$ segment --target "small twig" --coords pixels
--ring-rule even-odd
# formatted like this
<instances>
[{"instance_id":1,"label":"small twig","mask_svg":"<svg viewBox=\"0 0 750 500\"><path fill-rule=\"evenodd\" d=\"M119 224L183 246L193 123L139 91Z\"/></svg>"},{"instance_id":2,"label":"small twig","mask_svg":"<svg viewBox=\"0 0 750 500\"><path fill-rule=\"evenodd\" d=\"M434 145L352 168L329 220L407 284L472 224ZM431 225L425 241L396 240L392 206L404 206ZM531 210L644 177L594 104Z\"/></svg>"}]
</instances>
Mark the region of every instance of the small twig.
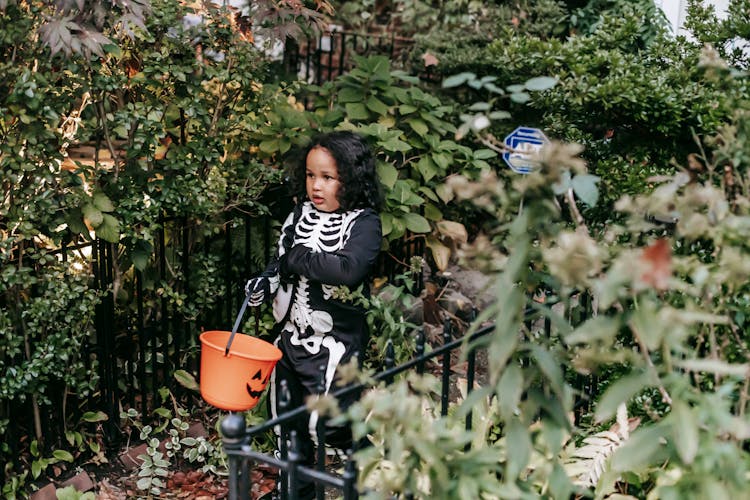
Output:
<instances>
[{"instance_id":1,"label":"small twig","mask_svg":"<svg viewBox=\"0 0 750 500\"><path fill-rule=\"evenodd\" d=\"M222 110L223 106L224 93L226 88L226 83L225 81L221 83L219 91L218 101L217 102L209 129L208 136L214 136L217 123ZM227 64L227 74L231 74L233 59L229 57Z\"/></svg>"},{"instance_id":2,"label":"small twig","mask_svg":"<svg viewBox=\"0 0 750 500\"><path fill-rule=\"evenodd\" d=\"M738 415L741 419L744 417L745 411L748 401L748 391L750 388L750 378L746 378L744 383L743 388L740 394Z\"/></svg>"},{"instance_id":3,"label":"small twig","mask_svg":"<svg viewBox=\"0 0 750 500\"><path fill-rule=\"evenodd\" d=\"M588 233L587 225L585 225L585 221L578 209L574 196L572 187L566 191L566 200L572 213L574 217L574 220L577 226L585 228Z\"/></svg>"},{"instance_id":4,"label":"small twig","mask_svg":"<svg viewBox=\"0 0 750 500\"><path fill-rule=\"evenodd\" d=\"M498 145L492 140L486 137L482 136L480 138L480 142L487 147L492 150L498 153L502 154L508 152L512 152L514 151L508 148L503 145ZM488 136L490 137L495 138L492 136Z\"/></svg>"},{"instance_id":5,"label":"small twig","mask_svg":"<svg viewBox=\"0 0 750 500\"><path fill-rule=\"evenodd\" d=\"M120 158L113 145L110 135L103 103L103 99L100 99L97 103L97 108L102 125L103 130L108 149L114 162L114 180L117 182L119 170Z\"/></svg>"},{"instance_id":6,"label":"small twig","mask_svg":"<svg viewBox=\"0 0 750 500\"><path fill-rule=\"evenodd\" d=\"M709 335L710 355L711 359L719 360L716 338L715 333L714 326L712 323L709 327ZM714 382L718 385L720 381L718 373L714 373Z\"/></svg>"},{"instance_id":7,"label":"small twig","mask_svg":"<svg viewBox=\"0 0 750 500\"><path fill-rule=\"evenodd\" d=\"M638 344L642 354L646 362L650 369L658 379L658 374L651 358L648 348L635 327L632 322L629 322L629 326ZM669 405L673 404L671 398L663 385L659 382L658 389L662 396L662 401Z\"/></svg>"}]
</instances>

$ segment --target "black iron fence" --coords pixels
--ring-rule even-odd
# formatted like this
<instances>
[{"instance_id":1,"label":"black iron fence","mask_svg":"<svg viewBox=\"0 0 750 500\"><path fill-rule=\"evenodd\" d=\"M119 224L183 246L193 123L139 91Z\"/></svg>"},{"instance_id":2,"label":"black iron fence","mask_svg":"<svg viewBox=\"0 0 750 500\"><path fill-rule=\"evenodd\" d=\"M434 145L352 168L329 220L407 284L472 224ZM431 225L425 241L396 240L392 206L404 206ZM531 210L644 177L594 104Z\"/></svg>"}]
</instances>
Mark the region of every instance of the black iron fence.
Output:
<instances>
[{"instance_id":1,"label":"black iron fence","mask_svg":"<svg viewBox=\"0 0 750 500\"><path fill-rule=\"evenodd\" d=\"M300 464L300 452L295 431L289 431L290 422L306 413L305 406L291 409L260 425L247 429L242 414L231 413L221 421L224 448L229 460L229 499L249 499L251 464L260 464L272 467L279 470L278 486L281 499L296 500L299 481L304 480L315 483L317 499L324 499L326 488L336 489L345 500L357 498L357 467L353 456L357 449L357 442L348 450L344 450L346 458L342 473L327 471L325 467L326 418L319 418L316 425L316 442L324 444L317 447L316 466L312 468ZM384 370L374 377L375 381L391 384L396 376L410 370L422 374L433 359L438 361L441 380L441 416L447 415L449 410L452 369L451 356L455 351L468 343L466 379L467 383L467 392L471 392L475 385L477 348L474 341L494 331L494 324L478 330L468 338L453 339L453 329L450 321L446 321L443 330L443 344L427 352L424 330L419 328L416 345L416 353L412 360L394 367L394 347L389 343ZM255 437L262 435L278 427L281 431L279 457L252 450L251 443ZM353 384L330 393L337 398L359 394L367 388L362 384ZM472 415L470 411L466 418L466 430L472 430ZM281 407L289 399L284 393L282 380L280 400Z\"/></svg>"},{"instance_id":2,"label":"black iron fence","mask_svg":"<svg viewBox=\"0 0 750 500\"><path fill-rule=\"evenodd\" d=\"M354 442L351 449L342 450L346 456L342 473L325 470L326 418L318 418L316 429L317 454L315 468L300 464L300 452L295 431L288 429L292 421L306 414L307 408L303 406L291 409L260 425L248 428L241 414L231 413L221 421L224 449L228 457L229 469L229 496L231 500L249 498L251 466L261 465L278 470L278 487L280 498L296 500L300 480L315 483L317 500L327 498L326 489L332 489L345 499L358 498L357 483L357 466L354 457L358 443ZM440 406L442 416L449 415L451 384L455 383L455 374L452 368L456 351L466 348L466 396L475 388L475 381L483 374L477 371L477 356L483 345L479 340L496 330L494 324L483 326L467 337L454 338L454 329L449 318L443 325L442 344L427 352L424 328L418 328L415 355L409 362L394 367L394 346L389 343L383 371L374 376L374 381L390 385L398 375L413 369L422 375L430 362L436 368L431 371L441 379ZM591 402L597 391L595 377L574 375L572 384L577 390L574 412L577 421L591 409ZM564 312L569 322L574 325L580 324L592 314L590 295L583 293L578 295L579 304ZM274 456L252 449L253 440L275 429L280 432L280 448ZM547 317L541 318L534 309L526 309L525 324L529 330L539 331L549 339L552 325ZM334 391L330 394L337 398L360 394L367 388L362 384L355 384ZM465 417L465 430L471 431L473 414L470 410ZM283 408L288 399L281 381L280 404Z\"/></svg>"},{"instance_id":3,"label":"black iron fence","mask_svg":"<svg viewBox=\"0 0 750 500\"><path fill-rule=\"evenodd\" d=\"M243 298L243 283L265 266L275 249L276 227L273 220L282 220L283 207L270 216L251 217L245 214L236 214L227 218L220 232L208 235L201 233L201 228L185 219L163 217L151 231L154 236L154 244L147 261L139 268L128 264L123 268L123 246L100 240L72 242L64 241L60 248L49 251L61 261L90 270L93 278L90 287L100 292L100 299L96 306L91 334L83 344L81 358L86 360L89 371L98 378L97 391L87 399L61 393L66 402L54 397L51 404L39 403L35 410L32 399L6 401L0 408L0 417L8 422L5 435L11 454L15 455L22 437L34 435L35 411L43 423L41 441L47 449L65 448L65 432L87 412L103 411L109 419L101 423L100 429L109 445L116 446L124 438L119 421L120 410L132 408L142 415L144 424L161 404L160 389L166 387L185 405L191 404L197 396L177 383L173 373L179 369L197 375L199 363L199 333L205 330L230 330ZM406 269L402 264L422 251L423 245L415 241L394 242L391 250L380 255L376 274L393 280Z\"/></svg>"},{"instance_id":4,"label":"black iron fence","mask_svg":"<svg viewBox=\"0 0 750 500\"><path fill-rule=\"evenodd\" d=\"M406 64L410 49L414 43L412 39L397 36L393 34L362 34L339 29L333 29L314 36L309 36L299 41L289 38L284 46L283 66L286 73L306 82L318 85L332 80L350 70L355 65L355 56L385 55L394 67L402 67Z\"/></svg>"}]
</instances>

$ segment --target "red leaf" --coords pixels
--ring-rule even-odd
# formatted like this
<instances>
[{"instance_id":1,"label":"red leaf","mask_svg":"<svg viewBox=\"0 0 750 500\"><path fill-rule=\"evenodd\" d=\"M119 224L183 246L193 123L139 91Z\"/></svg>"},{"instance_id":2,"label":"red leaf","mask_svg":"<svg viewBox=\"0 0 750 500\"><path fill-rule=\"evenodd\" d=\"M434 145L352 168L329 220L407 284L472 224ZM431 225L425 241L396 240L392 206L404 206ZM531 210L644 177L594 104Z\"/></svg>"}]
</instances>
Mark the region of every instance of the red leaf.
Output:
<instances>
[{"instance_id":1,"label":"red leaf","mask_svg":"<svg viewBox=\"0 0 750 500\"><path fill-rule=\"evenodd\" d=\"M668 288L668 283L672 273L672 262L671 247L666 239L660 239L648 247L644 248L641 257L641 273L640 280L647 285L659 290L664 290Z\"/></svg>"},{"instance_id":2,"label":"red leaf","mask_svg":"<svg viewBox=\"0 0 750 500\"><path fill-rule=\"evenodd\" d=\"M428 52L426 52L421 56L424 62L425 67L433 66L437 66L439 62L439 60L432 54Z\"/></svg>"}]
</instances>

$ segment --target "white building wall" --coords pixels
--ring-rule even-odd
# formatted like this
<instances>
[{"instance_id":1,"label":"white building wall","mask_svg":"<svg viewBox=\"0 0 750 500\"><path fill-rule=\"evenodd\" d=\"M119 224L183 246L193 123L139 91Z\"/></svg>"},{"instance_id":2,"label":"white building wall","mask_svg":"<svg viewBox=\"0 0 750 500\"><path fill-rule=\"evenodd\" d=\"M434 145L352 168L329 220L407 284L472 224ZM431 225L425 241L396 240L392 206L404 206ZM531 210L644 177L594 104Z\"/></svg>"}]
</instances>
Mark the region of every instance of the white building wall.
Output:
<instances>
[{"instance_id":1,"label":"white building wall","mask_svg":"<svg viewBox=\"0 0 750 500\"><path fill-rule=\"evenodd\" d=\"M687 14L688 0L655 0L655 4L662 9L672 28L673 33L678 34L686 34L682 28ZM712 4L719 18L725 17L730 0L703 0L703 4Z\"/></svg>"}]
</instances>

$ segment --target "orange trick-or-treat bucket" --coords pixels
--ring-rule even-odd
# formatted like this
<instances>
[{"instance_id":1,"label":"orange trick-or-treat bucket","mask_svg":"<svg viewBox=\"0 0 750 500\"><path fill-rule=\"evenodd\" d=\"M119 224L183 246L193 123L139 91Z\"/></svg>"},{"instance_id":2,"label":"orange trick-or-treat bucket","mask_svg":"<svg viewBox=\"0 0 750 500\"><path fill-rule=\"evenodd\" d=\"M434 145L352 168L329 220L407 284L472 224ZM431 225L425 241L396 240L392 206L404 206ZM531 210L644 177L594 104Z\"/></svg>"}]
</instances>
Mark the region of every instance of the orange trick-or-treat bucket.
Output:
<instances>
[{"instance_id":1,"label":"orange trick-or-treat bucket","mask_svg":"<svg viewBox=\"0 0 750 500\"><path fill-rule=\"evenodd\" d=\"M242 411L250 409L257 404L270 379L273 370L282 353L277 347L261 339L240 333L233 336L230 331L206 331L200 335L201 346L200 381L200 392L205 401L218 408L231 411Z\"/></svg>"}]
</instances>

